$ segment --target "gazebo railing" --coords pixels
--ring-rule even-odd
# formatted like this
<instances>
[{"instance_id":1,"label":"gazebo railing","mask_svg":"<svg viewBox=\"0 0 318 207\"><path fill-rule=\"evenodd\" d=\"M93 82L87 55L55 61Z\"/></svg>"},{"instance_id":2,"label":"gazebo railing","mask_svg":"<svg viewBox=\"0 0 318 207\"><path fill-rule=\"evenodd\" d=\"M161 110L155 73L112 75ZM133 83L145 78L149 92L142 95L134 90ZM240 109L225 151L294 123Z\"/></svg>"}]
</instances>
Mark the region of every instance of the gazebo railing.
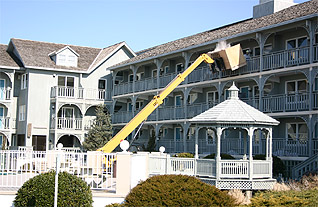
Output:
<instances>
[{"instance_id":1,"label":"gazebo railing","mask_svg":"<svg viewBox=\"0 0 318 207\"><path fill-rule=\"evenodd\" d=\"M203 177L216 177L217 173L217 162L213 159L205 159L183 158L178 158L172 157L172 158L168 155L161 156L159 155L154 156L150 154L149 159L149 175L168 174L179 174L196 176ZM219 175L220 178L237 178L242 179L251 177L254 178L271 178L271 161L263 160L252 160L252 168L250 166L250 160L221 160L219 163L220 168ZM250 173L250 169L253 169L253 173Z\"/></svg>"}]
</instances>

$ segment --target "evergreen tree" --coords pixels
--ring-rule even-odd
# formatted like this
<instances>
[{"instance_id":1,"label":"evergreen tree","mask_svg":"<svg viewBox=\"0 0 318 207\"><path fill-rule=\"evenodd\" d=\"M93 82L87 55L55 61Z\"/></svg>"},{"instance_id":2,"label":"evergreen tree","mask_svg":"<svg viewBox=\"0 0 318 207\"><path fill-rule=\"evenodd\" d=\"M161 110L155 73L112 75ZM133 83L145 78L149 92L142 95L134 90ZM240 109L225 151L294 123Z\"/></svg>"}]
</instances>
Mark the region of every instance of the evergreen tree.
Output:
<instances>
[{"instance_id":1,"label":"evergreen tree","mask_svg":"<svg viewBox=\"0 0 318 207\"><path fill-rule=\"evenodd\" d=\"M111 123L110 114L105 110L105 106L103 105L98 105L96 108L96 117L91 128L88 132L88 134L83 143L83 146L85 150L90 151L94 151L104 146L112 137L112 127Z\"/></svg>"}]
</instances>

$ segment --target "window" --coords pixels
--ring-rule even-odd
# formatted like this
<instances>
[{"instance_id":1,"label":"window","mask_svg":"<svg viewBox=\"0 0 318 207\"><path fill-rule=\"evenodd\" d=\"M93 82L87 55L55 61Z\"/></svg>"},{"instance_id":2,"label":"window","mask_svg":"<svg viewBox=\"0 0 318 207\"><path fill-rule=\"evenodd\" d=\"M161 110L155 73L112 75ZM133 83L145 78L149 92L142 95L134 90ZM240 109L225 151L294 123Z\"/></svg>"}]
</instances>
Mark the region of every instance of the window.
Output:
<instances>
[{"instance_id":1,"label":"window","mask_svg":"<svg viewBox=\"0 0 318 207\"><path fill-rule=\"evenodd\" d=\"M64 65L66 62L66 56L63 54L59 54L58 57L58 64L60 65Z\"/></svg>"},{"instance_id":2,"label":"window","mask_svg":"<svg viewBox=\"0 0 318 207\"><path fill-rule=\"evenodd\" d=\"M308 139L308 129L306 124L304 123L287 123L286 126L287 133L287 137L288 141L297 141L302 144L306 144L306 143Z\"/></svg>"},{"instance_id":3,"label":"window","mask_svg":"<svg viewBox=\"0 0 318 207\"><path fill-rule=\"evenodd\" d=\"M28 74L23 74L21 78L21 89L26 89L28 84Z\"/></svg>"},{"instance_id":4,"label":"window","mask_svg":"<svg viewBox=\"0 0 318 207\"><path fill-rule=\"evenodd\" d=\"M74 77L60 76L58 76L58 86L65 87L74 87Z\"/></svg>"},{"instance_id":5,"label":"window","mask_svg":"<svg viewBox=\"0 0 318 207\"><path fill-rule=\"evenodd\" d=\"M315 44L318 44L318 33L316 33L315 36Z\"/></svg>"},{"instance_id":6,"label":"window","mask_svg":"<svg viewBox=\"0 0 318 207\"><path fill-rule=\"evenodd\" d=\"M317 76L314 81L314 90L317 91L318 91L318 76Z\"/></svg>"},{"instance_id":7,"label":"window","mask_svg":"<svg viewBox=\"0 0 318 207\"><path fill-rule=\"evenodd\" d=\"M137 73L136 75L136 79L137 81L143 79L144 77L144 73L143 72L141 73Z\"/></svg>"},{"instance_id":8,"label":"window","mask_svg":"<svg viewBox=\"0 0 318 207\"><path fill-rule=\"evenodd\" d=\"M178 141L182 140L182 131L181 127L176 127L175 130L175 140Z\"/></svg>"},{"instance_id":9,"label":"window","mask_svg":"<svg viewBox=\"0 0 318 207\"><path fill-rule=\"evenodd\" d=\"M152 77L155 78L157 77L157 69L153 70L152 71Z\"/></svg>"},{"instance_id":10,"label":"window","mask_svg":"<svg viewBox=\"0 0 318 207\"><path fill-rule=\"evenodd\" d=\"M298 38L287 40L286 43L286 49L288 50L297 48L302 47L308 46L308 41L307 37L300 37L302 38Z\"/></svg>"},{"instance_id":11,"label":"window","mask_svg":"<svg viewBox=\"0 0 318 207\"><path fill-rule=\"evenodd\" d=\"M26 105L22 105L20 106L19 107L19 121L25 121L25 120L26 116L25 118L26 114Z\"/></svg>"},{"instance_id":12,"label":"window","mask_svg":"<svg viewBox=\"0 0 318 207\"><path fill-rule=\"evenodd\" d=\"M211 145L212 144L214 143L216 139L216 135L215 131L209 128L206 130L206 140L207 144Z\"/></svg>"},{"instance_id":13,"label":"window","mask_svg":"<svg viewBox=\"0 0 318 207\"><path fill-rule=\"evenodd\" d=\"M169 71L169 66L165 66L164 68L164 72L166 75Z\"/></svg>"},{"instance_id":14,"label":"window","mask_svg":"<svg viewBox=\"0 0 318 207\"><path fill-rule=\"evenodd\" d=\"M175 95L175 106L182 106L182 96L181 95L177 95L176 97Z\"/></svg>"},{"instance_id":15,"label":"window","mask_svg":"<svg viewBox=\"0 0 318 207\"><path fill-rule=\"evenodd\" d=\"M189 127L189 130L187 138L189 140L195 137L195 127Z\"/></svg>"},{"instance_id":16,"label":"window","mask_svg":"<svg viewBox=\"0 0 318 207\"><path fill-rule=\"evenodd\" d=\"M240 97L241 99L245 99L249 98L249 87L247 86L243 87L240 87Z\"/></svg>"},{"instance_id":17,"label":"window","mask_svg":"<svg viewBox=\"0 0 318 207\"><path fill-rule=\"evenodd\" d=\"M176 72L179 73L183 71L183 64L181 63L177 64L176 65Z\"/></svg>"},{"instance_id":18,"label":"window","mask_svg":"<svg viewBox=\"0 0 318 207\"><path fill-rule=\"evenodd\" d=\"M98 89L105 90L106 88L106 80L102 79L100 79L98 83Z\"/></svg>"},{"instance_id":19,"label":"window","mask_svg":"<svg viewBox=\"0 0 318 207\"><path fill-rule=\"evenodd\" d=\"M2 149L3 139L3 135L0 134L0 149Z\"/></svg>"},{"instance_id":20,"label":"window","mask_svg":"<svg viewBox=\"0 0 318 207\"><path fill-rule=\"evenodd\" d=\"M188 104L193 104L198 97L198 94L196 93L191 93L193 94L189 94L188 100Z\"/></svg>"},{"instance_id":21,"label":"window","mask_svg":"<svg viewBox=\"0 0 318 207\"><path fill-rule=\"evenodd\" d=\"M272 44L266 44L268 45L264 45L263 52L263 54L268 54L272 52ZM260 47L254 47L253 50L253 55L255 56L259 56L260 54Z\"/></svg>"},{"instance_id":22,"label":"window","mask_svg":"<svg viewBox=\"0 0 318 207\"><path fill-rule=\"evenodd\" d=\"M207 97L206 101L208 105L209 103L209 106L213 106L217 104L219 99L218 92L216 91L209 91L211 92L207 92Z\"/></svg>"},{"instance_id":23,"label":"window","mask_svg":"<svg viewBox=\"0 0 318 207\"><path fill-rule=\"evenodd\" d=\"M4 129L5 127L4 112L4 107L0 106L0 129Z\"/></svg>"},{"instance_id":24,"label":"window","mask_svg":"<svg viewBox=\"0 0 318 207\"><path fill-rule=\"evenodd\" d=\"M5 98L5 91L6 93L5 88L5 80L4 79L0 79L0 100L4 100Z\"/></svg>"},{"instance_id":25,"label":"window","mask_svg":"<svg viewBox=\"0 0 318 207\"><path fill-rule=\"evenodd\" d=\"M133 82L133 74L130 74L129 77L129 82Z\"/></svg>"},{"instance_id":26,"label":"window","mask_svg":"<svg viewBox=\"0 0 318 207\"><path fill-rule=\"evenodd\" d=\"M141 109L143 105L143 102L141 101L136 101L136 109L137 111Z\"/></svg>"},{"instance_id":27,"label":"window","mask_svg":"<svg viewBox=\"0 0 318 207\"><path fill-rule=\"evenodd\" d=\"M65 118L73 118L74 116L74 109L70 107L63 107L62 110L62 117Z\"/></svg>"},{"instance_id":28,"label":"window","mask_svg":"<svg viewBox=\"0 0 318 207\"><path fill-rule=\"evenodd\" d=\"M307 80L299 80L295 81L290 81L286 82L286 94L289 94L302 93L307 91L307 84L308 86Z\"/></svg>"},{"instance_id":29,"label":"window","mask_svg":"<svg viewBox=\"0 0 318 207\"><path fill-rule=\"evenodd\" d=\"M253 52L254 56L259 56L260 54L260 47L255 47L254 50L254 54Z\"/></svg>"},{"instance_id":30,"label":"window","mask_svg":"<svg viewBox=\"0 0 318 207\"><path fill-rule=\"evenodd\" d=\"M133 103L129 102L127 104L127 111L130 112L132 111L132 104Z\"/></svg>"}]
</instances>

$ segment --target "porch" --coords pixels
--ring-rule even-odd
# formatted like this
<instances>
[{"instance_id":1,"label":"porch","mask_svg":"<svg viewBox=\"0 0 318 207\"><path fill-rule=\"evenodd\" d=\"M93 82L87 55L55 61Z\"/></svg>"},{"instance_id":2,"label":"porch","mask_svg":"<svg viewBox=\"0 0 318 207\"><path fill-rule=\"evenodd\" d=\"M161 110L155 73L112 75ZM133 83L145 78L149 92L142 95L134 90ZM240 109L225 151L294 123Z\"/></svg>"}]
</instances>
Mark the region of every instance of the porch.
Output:
<instances>
[{"instance_id":1,"label":"porch","mask_svg":"<svg viewBox=\"0 0 318 207\"><path fill-rule=\"evenodd\" d=\"M283 50L274 52L260 56L254 56L247 59L247 65L236 70L226 70L212 74L208 66L204 66L196 68L187 78L184 84L189 83L194 83L212 80L222 78L247 74L270 70L275 70L277 69L295 66L307 64L311 63L310 58L312 57L313 62L318 62L318 45L314 45L313 48L312 54L309 46L287 50ZM158 83L157 78L154 77L142 79L135 82L135 91L133 91L133 82L125 82L118 84L114 85L114 96L143 91L152 90L160 88L164 88L169 82L175 78L176 73L170 73L159 76L159 86Z\"/></svg>"},{"instance_id":2,"label":"porch","mask_svg":"<svg viewBox=\"0 0 318 207\"><path fill-rule=\"evenodd\" d=\"M292 112L304 111L313 110L318 110L318 91L311 93L284 94L268 95L260 97L241 99L246 103L255 108L260 110L265 113ZM158 109L158 117L156 116L156 112L154 112L149 116L147 120L150 121L176 120L181 119L190 119L197 115L198 115L219 103L218 102L212 103L197 103L191 104L184 106L164 106ZM112 119L113 124L128 123L133 117L133 112L122 111L113 114ZM138 110L134 113L137 114Z\"/></svg>"},{"instance_id":3,"label":"porch","mask_svg":"<svg viewBox=\"0 0 318 207\"><path fill-rule=\"evenodd\" d=\"M79 88L71 87L59 86L55 86L51 88L51 98L58 98L77 99L97 100L111 100L111 92L110 90L98 89L93 89Z\"/></svg>"}]
</instances>

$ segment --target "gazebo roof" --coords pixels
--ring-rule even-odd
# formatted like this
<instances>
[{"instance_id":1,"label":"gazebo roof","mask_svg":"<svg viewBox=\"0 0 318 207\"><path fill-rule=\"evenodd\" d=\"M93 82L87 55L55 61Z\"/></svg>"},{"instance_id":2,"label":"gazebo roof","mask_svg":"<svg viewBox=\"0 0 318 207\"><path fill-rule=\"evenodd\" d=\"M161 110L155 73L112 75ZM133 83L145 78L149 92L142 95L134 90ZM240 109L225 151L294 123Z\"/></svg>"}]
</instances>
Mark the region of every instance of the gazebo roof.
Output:
<instances>
[{"instance_id":1,"label":"gazebo roof","mask_svg":"<svg viewBox=\"0 0 318 207\"><path fill-rule=\"evenodd\" d=\"M195 123L205 123L234 124L241 124L264 125L278 125L279 123L278 121L263 113L242 101L238 97L238 89L234 84L228 89L229 93L229 98L219 104L196 116L191 119L190 122Z\"/></svg>"}]
</instances>

